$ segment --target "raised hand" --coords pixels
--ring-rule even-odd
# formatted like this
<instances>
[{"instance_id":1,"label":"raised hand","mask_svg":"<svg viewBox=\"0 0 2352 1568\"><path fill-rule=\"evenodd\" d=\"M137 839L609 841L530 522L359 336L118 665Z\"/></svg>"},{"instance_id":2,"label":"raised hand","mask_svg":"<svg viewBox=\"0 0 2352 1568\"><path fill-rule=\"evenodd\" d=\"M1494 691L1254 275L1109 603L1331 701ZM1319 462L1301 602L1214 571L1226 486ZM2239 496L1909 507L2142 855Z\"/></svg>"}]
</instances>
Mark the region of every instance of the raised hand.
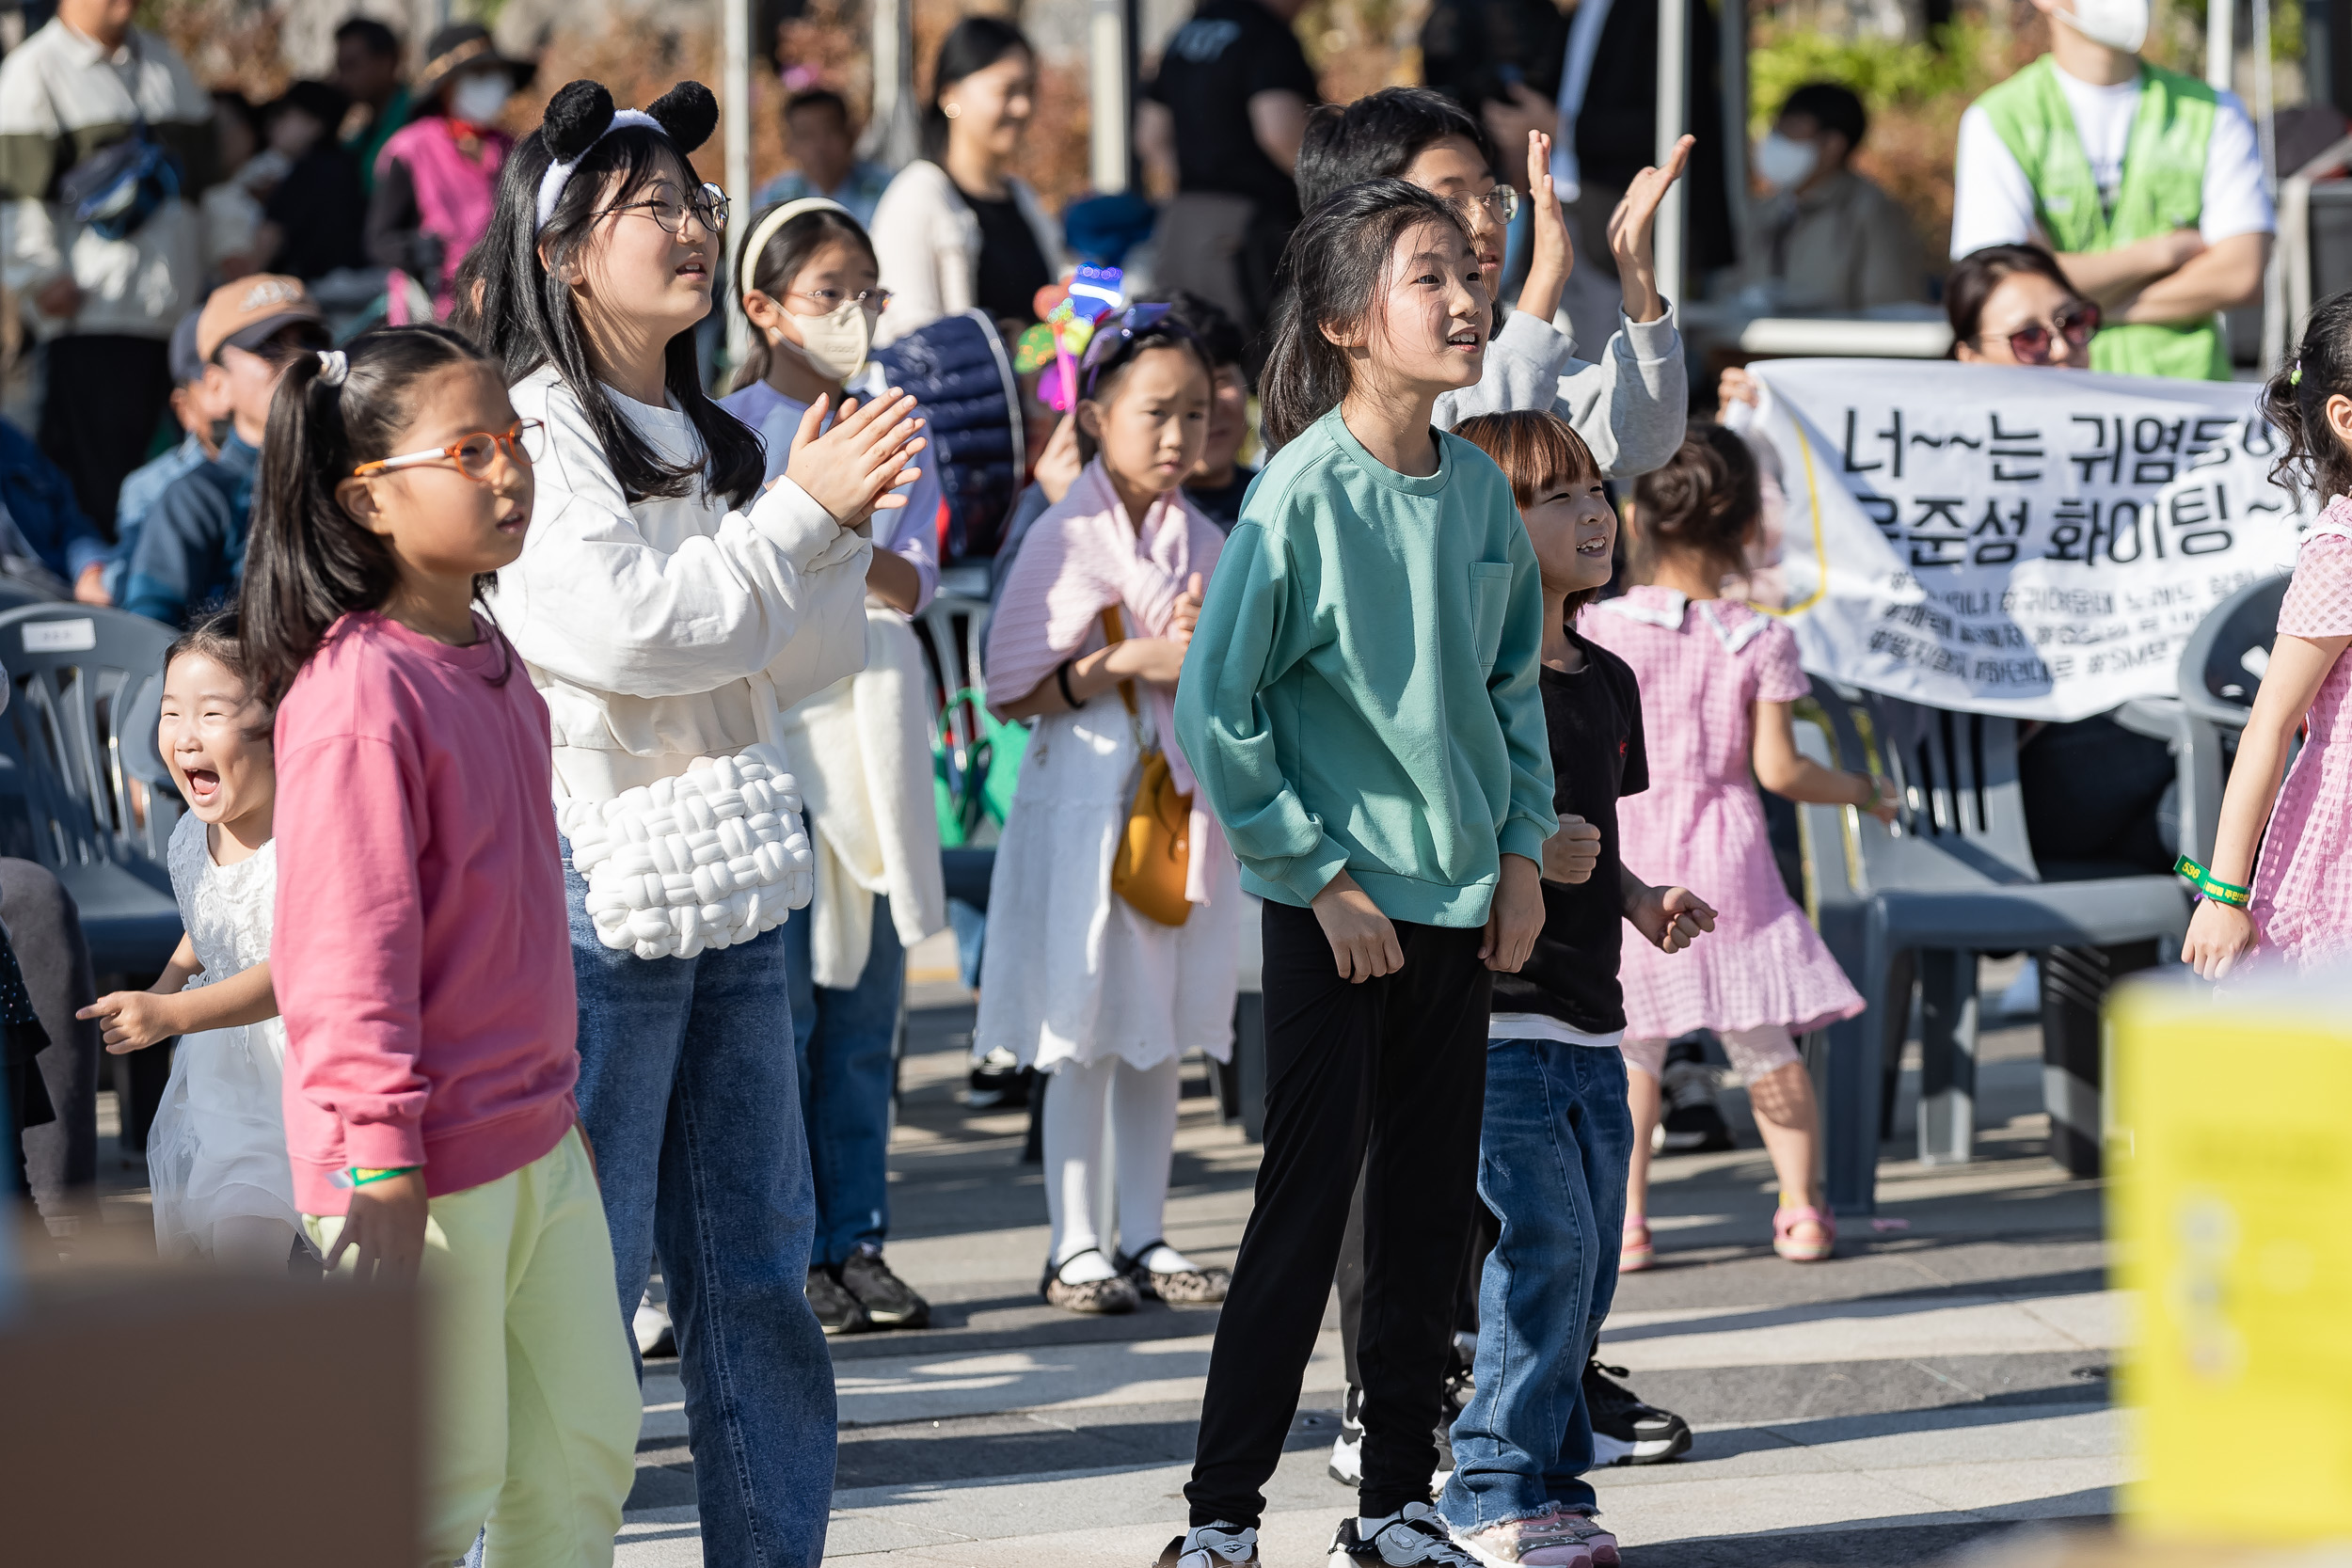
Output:
<instances>
[{"instance_id":1,"label":"raised hand","mask_svg":"<svg viewBox=\"0 0 2352 1568\"><path fill-rule=\"evenodd\" d=\"M1550 169L1551 136L1541 130L1528 132L1526 180L1532 209L1533 246L1529 271L1518 302L1518 309L1548 321L1556 314L1565 287L1574 266L1573 247Z\"/></svg>"},{"instance_id":2,"label":"raised hand","mask_svg":"<svg viewBox=\"0 0 2352 1568\"><path fill-rule=\"evenodd\" d=\"M1696 138L1687 135L1677 142L1665 166L1642 168L1629 184L1626 196L1612 214L1608 229L1611 250L1618 265L1625 312L1634 322L1659 320L1666 307L1658 291L1654 252L1654 230L1657 213L1672 184L1683 174Z\"/></svg>"},{"instance_id":3,"label":"raised hand","mask_svg":"<svg viewBox=\"0 0 2352 1568\"><path fill-rule=\"evenodd\" d=\"M911 461L928 444L918 436L925 422L914 416L915 400L895 388L862 406L854 399L845 400L829 428L823 428L824 405L813 403L805 412L792 442L785 474L846 528L855 527L873 512L905 506L907 498L899 492L920 476Z\"/></svg>"},{"instance_id":4,"label":"raised hand","mask_svg":"<svg viewBox=\"0 0 2352 1568\"><path fill-rule=\"evenodd\" d=\"M1049 503L1058 504L1083 470L1084 461L1079 448L1074 412L1063 416L1041 454L1033 473L1033 480L1043 492Z\"/></svg>"}]
</instances>

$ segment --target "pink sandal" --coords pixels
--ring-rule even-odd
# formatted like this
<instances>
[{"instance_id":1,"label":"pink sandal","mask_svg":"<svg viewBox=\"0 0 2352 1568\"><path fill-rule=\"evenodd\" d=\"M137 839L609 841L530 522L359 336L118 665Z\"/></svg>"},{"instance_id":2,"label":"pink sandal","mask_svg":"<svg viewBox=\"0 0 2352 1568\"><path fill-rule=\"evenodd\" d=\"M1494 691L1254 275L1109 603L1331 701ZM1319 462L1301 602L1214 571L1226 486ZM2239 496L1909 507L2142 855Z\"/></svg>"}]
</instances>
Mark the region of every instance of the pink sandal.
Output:
<instances>
[{"instance_id":1,"label":"pink sandal","mask_svg":"<svg viewBox=\"0 0 2352 1568\"><path fill-rule=\"evenodd\" d=\"M1619 1264L1620 1274L1645 1271L1653 1266L1655 1254L1649 1230L1645 1218L1631 1217L1624 1222Z\"/></svg>"},{"instance_id":2,"label":"pink sandal","mask_svg":"<svg viewBox=\"0 0 2352 1568\"><path fill-rule=\"evenodd\" d=\"M1776 1210L1773 1222L1773 1249L1784 1259L1800 1262L1816 1262L1829 1259L1834 1256L1836 1242L1836 1226L1834 1217L1828 1211L1813 1206L1793 1207L1782 1206ZM1797 1227L1808 1224L1818 1227L1823 1237L1818 1241L1799 1240L1795 1234Z\"/></svg>"}]
</instances>

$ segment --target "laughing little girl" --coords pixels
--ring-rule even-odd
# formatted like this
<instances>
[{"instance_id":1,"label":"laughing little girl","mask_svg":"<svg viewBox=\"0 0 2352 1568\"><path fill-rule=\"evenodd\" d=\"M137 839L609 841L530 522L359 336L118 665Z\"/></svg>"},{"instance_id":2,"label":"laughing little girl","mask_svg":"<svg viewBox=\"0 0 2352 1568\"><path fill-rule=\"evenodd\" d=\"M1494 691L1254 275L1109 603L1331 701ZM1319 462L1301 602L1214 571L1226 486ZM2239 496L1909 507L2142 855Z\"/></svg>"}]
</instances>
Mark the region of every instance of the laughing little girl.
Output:
<instances>
[{"instance_id":1,"label":"laughing little girl","mask_svg":"<svg viewBox=\"0 0 2352 1568\"><path fill-rule=\"evenodd\" d=\"M281 1080L285 1043L268 965L276 876L272 826L275 780L268 712L246 681L234 611L199 620L167 653L158 740L174 780L189 807L170 839L167 863L186 933L162 975L149 990L107 994L78 1016L99 1020L107 1051L120 1054L180 1035L168 1084L147 1142L158 1249L168 1255L194 1253L224 1263L283 1266L301 1241L282 1119Z\"/></svg>"}]
</instances>

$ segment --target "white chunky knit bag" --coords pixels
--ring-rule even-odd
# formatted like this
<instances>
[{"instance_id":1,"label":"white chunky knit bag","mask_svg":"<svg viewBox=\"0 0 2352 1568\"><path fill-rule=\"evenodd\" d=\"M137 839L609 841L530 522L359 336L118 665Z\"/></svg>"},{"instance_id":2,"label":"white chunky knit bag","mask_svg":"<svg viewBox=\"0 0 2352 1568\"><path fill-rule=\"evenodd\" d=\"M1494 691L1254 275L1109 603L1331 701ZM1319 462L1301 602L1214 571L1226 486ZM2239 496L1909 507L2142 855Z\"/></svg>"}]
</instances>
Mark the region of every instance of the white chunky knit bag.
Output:
<instances>
[{"instance_id":1,"label":"white chunky knit bag","mask_svg":"<svg viewBox=\"0 0 2352 1568\"><path fill-rule=\"evenodd\" d=\"M745 942L784 923L792 910L807 907L814 889L814 854L803 823L797 784L775 748L764 742L732 757L696 758L685 774L630 789L611 800L570 800L558 810L559 825L570 842L573 864L589 884L585 906L605 946L646 958L685 958Z\"/></svg>"}]
</instances>

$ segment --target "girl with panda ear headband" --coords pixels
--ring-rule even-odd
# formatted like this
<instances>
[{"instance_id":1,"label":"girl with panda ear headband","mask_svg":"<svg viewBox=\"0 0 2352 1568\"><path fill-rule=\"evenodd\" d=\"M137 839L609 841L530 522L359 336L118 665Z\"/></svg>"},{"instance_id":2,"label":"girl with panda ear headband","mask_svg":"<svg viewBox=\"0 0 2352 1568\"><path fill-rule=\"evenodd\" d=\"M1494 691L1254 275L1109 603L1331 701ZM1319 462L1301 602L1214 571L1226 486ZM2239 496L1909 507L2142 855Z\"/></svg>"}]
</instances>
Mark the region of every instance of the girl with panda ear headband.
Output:
<instances>
[{"instance_id":1,"label":"girl with panda ear headband","mask_svg":"<svg viewBox=\"0 0 2352 1568\"><path fill-rule=\"evenodd\" d=\"M569 825L630 810L624 792L650 785L660 802L692 766L771 744L784 711L863 665L869 518L899 510L922 444L911 400L894 392L803 420L772 486L758 437L707 398L700 384L692 329L709 312L727 208L688 161L716 127L716 100L700 83L682 83L643 111L618 112L601 84L577 80L560 90L503 169L497 213L477 254L480 340L502 363L516 414L546 428L532 525L521 557L498 574L498 617L549 708L557 809ZM696 907L642 911L683 920L675 943L612 947L587 909L588 884L564 844L578 999L580 1117L596 1152L623 1315L638 1309L658 1247L679 1352L706 1553L713 1562L814 1561L821 1558L836 1423L829 1354L804 1291L815 1222L808 1152L800 1111L782 928L740 927L706 944Z\"/></svg>"},{"instance_id":2,"label":"girl with panda ear headband","mask_svg":"<svg viewBox=\"0 0 2352 1568\"><path fill-rule=\"evenodd\" d=\"M786 713L776 741L810 801L808 834L817 864L813 903L783 931L806 1123L816 1180L817 1235L806 1291L828 1333L924 1326L929 1305L884 1263L889 1204L885 1156L893 1084L889 1069L904 976L903 950L946 924L932 783L926 665L908 617L929 604L937 581L941 483L928 456L902 509L877 514L866 581L866 671ZM873 246L850 212L827 198L778 203L755 217L732 275L754 344L722 406L759 433L768 449L770 476L786 472L786 441L813 412L825 419L865 370L877 319L887 304Z\"/></svg>"}]
</instances>

